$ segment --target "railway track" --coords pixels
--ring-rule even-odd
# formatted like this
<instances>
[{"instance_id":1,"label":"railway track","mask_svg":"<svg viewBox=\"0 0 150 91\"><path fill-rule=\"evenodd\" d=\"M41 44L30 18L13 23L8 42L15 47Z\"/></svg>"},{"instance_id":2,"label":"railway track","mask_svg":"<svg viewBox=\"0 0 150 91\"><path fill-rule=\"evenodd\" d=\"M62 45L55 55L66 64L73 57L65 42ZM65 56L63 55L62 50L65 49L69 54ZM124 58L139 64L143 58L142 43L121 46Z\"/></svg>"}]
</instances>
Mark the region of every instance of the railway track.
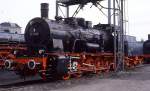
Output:
<instances>
[{"instance_id":1,"label":"railway track","mask_svg":"<svg viewBox=\"0 0 150 91\"><path fill-rule=\"evenodd\" d=\"M17 90L26 88L30 87L34 87L38 88L38 86L43 86L44 88L44 85L47 89L48 90L61 88L68 87L76 85L85 84L90 83L95 80L99 80L101 77L102 79L105 78L107 79L112 78L110 79L114 78L112 74L113 74L115 73L111 73L110 75L109 73L109 77L107 74L107 77L103 76L100 77L99 75L99 77L91 75L87 77L83 77L79 79L74 79L74 78L70 80L66 81L59 80L57 81L44 81L40 79L32 80L20 81L18 82L0 85L0 91L17 91ZM150 70L149 69L148 71L146 67L150 67L150 64L145 64L147 65L141 65L137 67L136 68L135 70L122 72L120 75L115 77L115 79L126 79L124 78L128 79L128 75L131 74L129 75L133 74L131 75L144 74L148 75L150 74ZM139 71L140 68L143 71ZM121 76L124 75L126 76ZM146 70L144 69L146 68Z\"/></svg>"},{"instance_id":2,"label":"railway track","mask_svg":"<svg viewBox=\"0 0 150 91\"><path fill-rule=\"evenodd\" d=\"M0 90L7 91L8 90L12 91L13 90L22 88L33 85L37 85L41 84L48 83L48 82L49 81L45 82L40 79L36 80L30 81L26 81L22 82L7 84L3 85L0 85L1 90L0 88Z\"/></svg>"}]
</instances>

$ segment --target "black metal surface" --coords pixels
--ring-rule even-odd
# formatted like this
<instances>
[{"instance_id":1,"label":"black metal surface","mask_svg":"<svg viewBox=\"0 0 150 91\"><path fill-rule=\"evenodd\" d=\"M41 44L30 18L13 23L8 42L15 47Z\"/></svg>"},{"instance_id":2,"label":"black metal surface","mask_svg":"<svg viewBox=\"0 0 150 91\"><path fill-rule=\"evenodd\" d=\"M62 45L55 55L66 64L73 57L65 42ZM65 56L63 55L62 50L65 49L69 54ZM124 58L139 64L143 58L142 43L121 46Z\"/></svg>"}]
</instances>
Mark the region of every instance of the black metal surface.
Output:
<instances>
[{"instance_id":1,"label":"black metal surface","mask_svg":"<svg viewBox=\"0 0 150 91\"><path fill-rule=\"evenodd\" d=\"M49 4L47 3L41 3L41 17L44 18L48 18L49 8Z\"/></svg>"},{"instance_id":2,"label":"black metal surface","mask_svg":"<svg viewBox=\"0 0 150 91\"><path fill-rule=\"evenodd\" d=\"M68 70L69 72L68 68L69 62L69 58L65 57L61 58L58 58L57 61L57 67L56 67L58 75L62 75L67 74Z\"/></svg>"},{"instance_id":3,"label":"black metal surface","mask_svg":"<svg viewBox=\"0 0 150 91\"><path fill-rule=\"evenodd\" d=\"M94 3L98 1L104 1L102 0L59 0L57 1L66 5L72 5L83 4L84 5L91 2L92 3Z\"/></svg>"},{"instance_id":4,"label":"black metal surface","mask_svg":"<svg viewBox=\"0 0 150 91\"><path fill-rule=\"evenodd\" d=\"M150 35L148 35L148 40L146 40L143 44L143 54L146 55L150 55ZM144 61L144 63L150 63L150 58L145 58Z\"/></svg>"},{"instance_id":5,"label":"black metal surface","mask_svg":"<svg viewBox=\"0 0 150 91\"><path fill-rule=\"evenodd\" d=\"M144 42L143 47L143 54L150 54L150 40L148 40Z\"/></svg>"},{"instance_id":6,"label":"black metal surface","mask_svg":"<svg viewBox=\"0 0 150 91\"><path fill-rule=\"evenodd\" d=\"M29 44L30 46L34 46L34 48L40 47L40 48L48 50L60 49L64 51L73 51L76 40L84 40L85 42L86 43L94 43L95 45L99 45L99 49L99 50L96 51L101 51L100 49L104 49L106 51L112 51L113 41L113 39L112 32L108 32L111 31L111 28L107 29L97 29L89 28L85 27L84 20L81 18L68 18L64 20L55 21L53 20L38 18L33 18L28 24L25 31L25 39L28 45ZM59 40L59 42L60 43L58 44L53 44L58 42L54 42L53 40ZM58 46L62 43L63 47ZM102 25L100 25L104 27L107 25ZM78 46L81 47L87 47L85 46ZM106 26L108 27L112 27L108 25ZM54 47L54 45L59 45ZM110 47L108 49L108 46L112 46ZM101 47L105 47L106 48L101 48ZM86 44L82 44L85 45L87 45Z\"/></svg>"},{"instance_id":7,"label":"black metal surface","mask_svg":"<svg viewBox=\"0 0 150 91\"><path fill-rule=\"evenodd\" d=\"M148 40L150 40L150 34L148 34Z\"/></svg>"},{"instance_id":8,"label":"black metal surface","mask_svg":"<svg viewBox=\"0 0 150 91\"><path fill-rule=\"evenodd\" d=\"M141 56L143 53L143 42L137 42L139 41L131 42L128 41L128 43L126 40L125 44L125 48L124 51L125 49L125 54L129 56Z\"/></svg>"},{"instance_id":9,"label":"black metal surface","mask_svg":"<svg viewBox=\"0 0 150 91\"><path fill-rule=\"evenodd\" d=\"M47 45L48 40L49 42L50 36L50 31L49 26L45 20L43 19L36 18L32 20L28 23L28 24L25 30L25 39L28 45L29 43L29 46L35 46L33 45L34 43L36 47L37 46L43 45Z\"/></svg>"}]
</instances>

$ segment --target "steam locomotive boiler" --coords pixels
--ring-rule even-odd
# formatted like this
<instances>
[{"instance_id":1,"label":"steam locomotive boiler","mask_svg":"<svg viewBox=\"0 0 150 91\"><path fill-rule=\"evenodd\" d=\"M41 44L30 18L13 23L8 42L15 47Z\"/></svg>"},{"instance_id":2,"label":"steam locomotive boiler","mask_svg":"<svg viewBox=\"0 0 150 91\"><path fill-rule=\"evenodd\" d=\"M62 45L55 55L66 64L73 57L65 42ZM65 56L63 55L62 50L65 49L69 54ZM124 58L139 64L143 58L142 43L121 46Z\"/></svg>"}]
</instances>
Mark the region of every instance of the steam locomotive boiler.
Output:
<instances>
[{"instance_id":1,"label":"steam locomotive boiler","mask_svg":"<svg viewBox=\"0 0 150 91\"><path fill-rule=\"evenodd\" d=\"M113 47L108 48L110 47L107 46L113 45L113 37L111 31L111 29L109 30L105 30L112 27L108 25L102 25L98 26L101 28L104 27L104 29L102 30L100 30L92 28L89 22L84 20L83 18L76 18L70 17L72 18L67 18L63 20L58 20L54 21L54 20L40 18L36 18L30 21L27 26L25 32L25 39L30 49L35 51L36 50L42 49L46 51L55 51L74 52L99 52L104 51L111 52L113 51Z\"/></svg>"}]
</instances>

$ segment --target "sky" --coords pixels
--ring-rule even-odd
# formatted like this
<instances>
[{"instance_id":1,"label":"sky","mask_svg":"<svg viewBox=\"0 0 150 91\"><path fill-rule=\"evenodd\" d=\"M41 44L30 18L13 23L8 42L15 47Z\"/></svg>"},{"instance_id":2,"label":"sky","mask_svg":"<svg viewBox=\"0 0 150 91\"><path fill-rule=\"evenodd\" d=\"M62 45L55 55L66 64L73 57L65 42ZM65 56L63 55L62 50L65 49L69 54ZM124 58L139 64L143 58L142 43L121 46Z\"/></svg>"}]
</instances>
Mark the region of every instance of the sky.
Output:
<instances>
[{"instance_id":1,"label":"sky","mask_svg":"<svg viewBox=\"0 0 150 91\"><path fill-rule=\"evenodd\" d=\"M30 20L35 17L40 17L40 3L49 3L49 17L50 19L54 19L55 13L55 0L0 0L0 23L3 22L13 22L19 24L22 28L22 34L24 31L25 27L29 21ZM127 31L126 31L128 35L132 35L137 37L137 40L141 40L142 39L146 40L147 39L147 35L150 34L150 17L149 19L150 13L150 4L149 6L150 1L148 0L139 0L141 1L133 0L126 0L126 17L128 22L127 23ZM102 23L107 23L107 17L102 14L102 13L98 11L98 9L93 6L94 7L90 8L91 5L88 5L84 7L78 15L78 17L82 17L87 18L85 19L93 22L93 24ZM105 1L104 0L101 4L104 6L107 6L107 2ZM72 7L71 10L71 14L70 14L71 16L73 12L75 7ZM106 10L102 10L106 13L108 12Z\"/></svg>"}]
</instances>

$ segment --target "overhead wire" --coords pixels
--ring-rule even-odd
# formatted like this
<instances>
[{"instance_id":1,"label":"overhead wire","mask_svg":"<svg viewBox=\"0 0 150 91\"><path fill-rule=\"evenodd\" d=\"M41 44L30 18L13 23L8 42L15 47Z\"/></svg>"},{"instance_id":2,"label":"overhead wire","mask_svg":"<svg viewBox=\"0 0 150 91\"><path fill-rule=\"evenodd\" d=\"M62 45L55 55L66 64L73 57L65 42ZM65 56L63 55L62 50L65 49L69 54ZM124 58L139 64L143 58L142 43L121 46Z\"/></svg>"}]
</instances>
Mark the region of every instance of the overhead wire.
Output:
<instances>
[{"instance_id":1,"label":"overhead wire","mask_svg":"<svg viewBox=\"0 0 150 91\"><path fill-rule=\"evenodd\" d=\"M72 16L73 17L74 17L78 14L82 7L83 9L83 6L81 5L79 5L76 10Z\"/></svg>"},{"instance_id":2,"label":"overhead wire","mask_svg":"<svg viewBox=\"0 0 150 91\"><path fill-rule=\"evenodd\" d=\"M60 7L58 5L58 7L62 14L65 19L65 15Z\"/></svg>"},{"instance_id":3,"label":"overhead wire","mask_svg":"<svg viewBox=\"0 0 150 91\"><path fill-rule=\"evenodd\" d=\"M107 17L108 17L107 14L106 14L101 10L104 8L101 8L97 6L97 7L102 14Z\"/></svg>"}]
</instances>

